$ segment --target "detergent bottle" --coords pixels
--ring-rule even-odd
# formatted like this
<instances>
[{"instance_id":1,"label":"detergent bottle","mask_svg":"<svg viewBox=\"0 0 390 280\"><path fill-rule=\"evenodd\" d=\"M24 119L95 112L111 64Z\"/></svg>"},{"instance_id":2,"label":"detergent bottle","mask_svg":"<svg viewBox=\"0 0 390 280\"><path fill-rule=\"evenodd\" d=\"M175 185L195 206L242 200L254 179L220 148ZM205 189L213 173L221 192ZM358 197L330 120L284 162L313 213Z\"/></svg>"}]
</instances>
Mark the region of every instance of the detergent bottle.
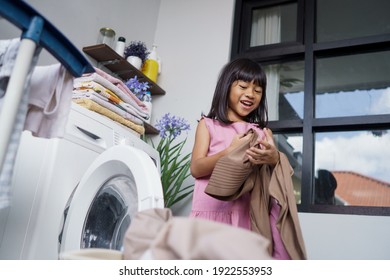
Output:
<instances>
[{"instance_id":1,"label":"detergent bottle","mask_svg":"<svg viewBox=\"0 0 390 280\"><path fill-rule=\"evenodd\" d=\"M124 37L119 37L117 42L116 43L115 50L119 55L123 57L124 56L124 52L125 48L126 40Z\"/></svg>"},{"instance_id":2,"label":"detergent bottle","mask_svg":"<svg viewBox=\"0 0 390 280\"><path fill-rule=\"evenodd\" d=\"M158 46L154 45L153 44L152 49L143 65L142 72L146 76L155 83L157 81L157 77L161 70L160 61L158 57L156 49L157 47Z\"/></svg>"}]
</instances>

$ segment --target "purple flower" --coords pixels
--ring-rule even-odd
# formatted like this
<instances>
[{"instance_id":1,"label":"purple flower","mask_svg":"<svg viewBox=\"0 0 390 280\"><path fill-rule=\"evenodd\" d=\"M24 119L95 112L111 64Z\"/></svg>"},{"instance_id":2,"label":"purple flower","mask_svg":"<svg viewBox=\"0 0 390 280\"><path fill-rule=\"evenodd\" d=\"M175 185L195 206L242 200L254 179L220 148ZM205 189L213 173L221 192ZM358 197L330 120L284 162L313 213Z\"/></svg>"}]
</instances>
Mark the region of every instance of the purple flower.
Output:
<instances>
[{"instance_id":1,"label":"purple flower","mask_svg":"<svg viewBox=\"0 0 390 280\"><path fill-rule=\"evenodd\" d=\"M131 41L129 45L125 48L124 53L124 54L126 58L129 56L135 56L139 57L142 61L143 64L146 61L147 57L150 52L147 48L145 43L141 41Z\"/></svg>"},{"instance_id":2,"label":"purple flower","mask_svg":"<svg viewBox=\"0 0 390 280\"><path fill-rule=\"evenodd\" d=\"M190 130L190 126L188 122L183 118L180 118L176 116L170 115L170 113L166 113L156 124L156 128L159 129L160 133L159 134L162 139L169 138L175 139L178 135L180 135L182 131L186 131Z\"/></svg>"},{"instance_id":3,"label":"purple flower","mask_svg":"<svg viewBox=\"0 0 390 280\"><path fill-rule=\"evenodd\" d=\"M131 78L125 82L125 85L134 93L136 97L142 101L146 92L150 87L148 82L141 82L139 81L137 76L133 76L135 77Z\"/></svg>"},{"instance_id":4,"label":"purple flower","mask_svg":"<svg viewBox=\"0 0 390 280\"><path fill-rule=\"evenodd\" d=\"M170 207L185 198L192 193L194 184L186 185L185 180L192 175L190 175L190 165L191 153L182 154L187 139L175 143L175 138L182 133L180 132L190 130L190 125L185 119L174 116L167 113L156 123L155 127L160 130L160 140L156 148L160 156L161 176L161 180L163 188L164 201L165 207Z\"/></svg>"}]
</instances>

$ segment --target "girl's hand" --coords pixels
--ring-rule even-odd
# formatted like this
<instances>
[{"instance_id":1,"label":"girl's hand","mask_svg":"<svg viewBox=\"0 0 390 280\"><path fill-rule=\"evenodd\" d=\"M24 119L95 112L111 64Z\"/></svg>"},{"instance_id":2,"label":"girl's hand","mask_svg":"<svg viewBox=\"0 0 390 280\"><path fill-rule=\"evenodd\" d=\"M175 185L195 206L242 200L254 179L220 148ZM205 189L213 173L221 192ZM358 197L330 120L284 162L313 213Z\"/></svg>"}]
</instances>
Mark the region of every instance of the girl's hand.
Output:
<instances>
[{"instance_id":1,"label":"girl's hand","mask_svg":"<svg viewBox=\"0 0 390 280\"><path fill-rule=\"evenodd\" d=\"M251 136L249 133L248 135L242 134L238 134L234 136L230 145L227 149L228 151L229 152L233 150L237 147L241 145L242 142L247 140L247 139L251 137Z\"/></svg>"},{"instance_id":2,"label":"girl's hand","mask_svg":"<svg viewBox=\"0 0 390 280\"><path fill-rule=\"evenodd\" d=\"M279 152L276 147L271 130L265 127L263 130L266 136L264 140L258 140L259 145L249 148L246 153L250 162L257 165L264 164L268 164L273 166L276 165L279 160Z\"/></svg>"}]
</instances>

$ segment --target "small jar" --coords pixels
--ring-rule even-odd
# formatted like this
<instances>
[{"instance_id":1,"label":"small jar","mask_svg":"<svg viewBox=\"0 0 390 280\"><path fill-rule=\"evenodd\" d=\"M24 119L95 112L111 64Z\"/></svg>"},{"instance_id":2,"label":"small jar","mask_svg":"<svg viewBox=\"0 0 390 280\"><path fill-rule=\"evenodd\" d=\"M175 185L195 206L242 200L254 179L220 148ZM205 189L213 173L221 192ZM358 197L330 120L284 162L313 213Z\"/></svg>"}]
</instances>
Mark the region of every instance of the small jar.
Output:
<instances>
[{"instance_id":1,"label":"small jar","mask_svg":"<svg viewBox=\"0 0 390 280\"><path fill-rule=\"evenodd\" d=\"M97 43L98 44L105 44L112 48L114 47L115 39L116 34L114 30L110 28L106 28L106 27L100 29L98 38Z\"/></svg>"}]
</instances>

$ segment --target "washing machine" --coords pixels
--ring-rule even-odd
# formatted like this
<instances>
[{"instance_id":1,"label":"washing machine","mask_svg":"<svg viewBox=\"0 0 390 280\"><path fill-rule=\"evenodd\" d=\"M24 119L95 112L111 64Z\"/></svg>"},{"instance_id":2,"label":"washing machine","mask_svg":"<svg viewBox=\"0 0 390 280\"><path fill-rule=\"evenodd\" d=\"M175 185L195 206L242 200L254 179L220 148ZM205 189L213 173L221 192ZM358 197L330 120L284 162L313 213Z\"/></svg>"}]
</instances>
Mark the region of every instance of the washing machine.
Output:
<instances>
[{"instance_id":1,"label":"washing machine","mask_svg":"<svg viewBox=\"0 0 390 280\"><path fill-rule=\"evenodd\" d=\"M66 133L63 138L47 139L33 137L30 132L23 132L14 169L11 206L2 215L3 236L0 242L0 259L58 259L62 252L87 248L105 248L119 250L123 249L123 237L135 213L145 209L164 206L162 187L160 177L160 161L158 152L145 142L133 131L103 116L88 110L76 104L72 104L72 108L67 122Z\"/></svg>"}]
</instances>

